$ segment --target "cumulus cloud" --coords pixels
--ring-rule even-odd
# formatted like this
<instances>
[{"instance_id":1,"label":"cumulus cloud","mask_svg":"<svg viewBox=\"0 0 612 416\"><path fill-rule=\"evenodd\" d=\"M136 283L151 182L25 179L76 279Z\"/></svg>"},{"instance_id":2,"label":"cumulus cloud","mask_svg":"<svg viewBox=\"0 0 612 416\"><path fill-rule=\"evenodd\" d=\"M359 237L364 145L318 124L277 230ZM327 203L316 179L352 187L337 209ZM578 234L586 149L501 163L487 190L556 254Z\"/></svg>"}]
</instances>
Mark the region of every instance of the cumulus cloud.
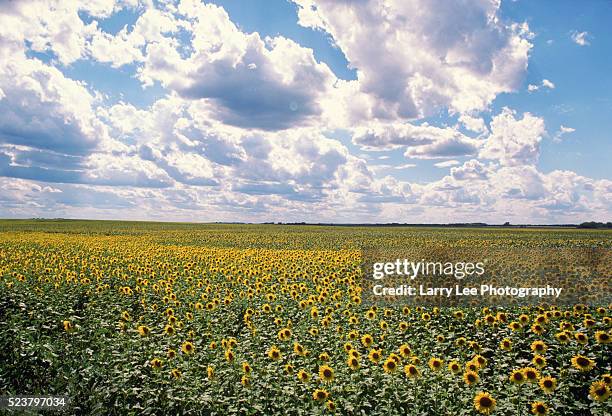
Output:
<instances>
[{"instance_id":1,"label":"cumulus cloud","mask_svg":"<svg viewBox=\"0 0 612 416\"><path fill-rule=\"evenodd\" d=\"M408 123L388 123L386 124L373 124L366 127L358 127L353 130L353 143L367 150L384 150L404 148L406 157L420 159L429 159L472 155L478 152L480 142L463 134L455 128L447 127L442 128L433 126L426 123L415 125Z\"/></svg>"},{"instance_id":2,"label":"cumulus cloud","mask_svg":"<svg viewBox=\"0 0 612 416\"><path fill-rule=\"evenodd\" d=\"M304 26L323 30L329 33L358 73L358 91L376 99L373 103L361 98L358 106L375 106L370 109L361 109L380 118L416 118L430 115L439 108L446 107L458 112L485 109L498 94L515 90L520 84L527 65L531 34L526 23L506 23L499 16L499 1L487 1L467 3L460 1L446 2L442 8L428 1L391 1L382 6L378 1L293 0L299 7L299 23Z\"/></svg>"},{"instance_id":3,"label":"cumulus cloud","mask_svg":"<svg viewBox=\"0 0 612 416\"><path fill-rule=\"evenodd\" d=\"M524 113L522 118L517 118L516 112L508 108L504 108L501 113L494 117L491 122L491 134L485 141L484 145L479 153L479 158L492 159L498 161L502 165L507 166L534 165L537 161L539 157L540 149L539 145L545 132L545 124L542 118L534 116L529 113Z\"/></svg>"},{"instance_id":4,"label":"cumulus cloud","mask_svg":"<svg viewBox=\"0 0 612 416\"><path fill-rule=\"evenodd\" d=\"M198 1L182 1L174 18L179 20L174 26L168 21L165 30L171 31L180 26L189 33L191 39L189 45L178 45L173 38L161 36L146 44L144 62L137 76L147 85L159 80L163 86L176 92L182 97L189 100L201 100L208 116L229 125L268 130L277 130L308 123L313 118L320 116L322 111L320 102L324 94L332 87L335 77L327 65L316 61L312 51L285 37L261 38L258 33L244 33L235 26L223 8L210 4L203 4ZM187 55L181 54L181 49L187 49ZM161 26L154 33L164 30Z\"/></svg>"}]
</instances>

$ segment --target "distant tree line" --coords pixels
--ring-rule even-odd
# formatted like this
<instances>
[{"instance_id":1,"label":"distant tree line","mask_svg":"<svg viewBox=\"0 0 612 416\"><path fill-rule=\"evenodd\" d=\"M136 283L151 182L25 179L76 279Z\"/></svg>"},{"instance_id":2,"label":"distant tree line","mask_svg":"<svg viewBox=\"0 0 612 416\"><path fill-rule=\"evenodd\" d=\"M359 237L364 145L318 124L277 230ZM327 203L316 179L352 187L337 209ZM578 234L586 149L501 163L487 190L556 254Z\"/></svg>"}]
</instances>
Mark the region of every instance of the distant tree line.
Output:
<instances>
[{"instance_id":1,"label":"distant tree line","mask_svg":"<svg viewBox=\"0 0 612 416\"><path fill-rule=\"evenodd\" d=\"M578 224L578 228L593 229L611 229L612 227L612 222L605 222L607 223L590 221L591 222L584 222L579 225Z\"/></svg>"}]
</instances>

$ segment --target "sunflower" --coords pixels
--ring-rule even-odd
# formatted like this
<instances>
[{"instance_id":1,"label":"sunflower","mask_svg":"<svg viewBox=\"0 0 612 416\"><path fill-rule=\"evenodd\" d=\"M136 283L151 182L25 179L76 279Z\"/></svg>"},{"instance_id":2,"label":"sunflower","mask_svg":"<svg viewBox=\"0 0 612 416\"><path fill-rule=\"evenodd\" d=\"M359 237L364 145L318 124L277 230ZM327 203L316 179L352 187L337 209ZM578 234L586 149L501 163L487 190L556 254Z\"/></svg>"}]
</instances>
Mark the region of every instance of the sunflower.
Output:
<instances>
[{"instance_id":1,"label":"sunflower","mask_svg":"<svg viewBox=\"0 0 612 416\"><path fill-rule=\"evenodd\" d=\"M522 370L518 369L512 371L509 377L510 382L514 384L521 384L525 382L526 381L526 377L524 374Z\"/></svg>"},{"instance_id":2,"label":"sunflower","mask_svg":"<svg viewBox=\"0 0 612 416\"><path fill-rule=\"evenodd\" d=\"M374 363L378 363L382 357L382 351L377 349L371 349L368 355L369 360Z\"/></svg>"},{"instance_id":3,"label":"sunflower","mask_svg":"<svg viewBox=\"0 0 612 416\"><path fill-rule=\"evenodd\" d=\"M545 376L540 379L539 384L540 388L546 393L549 394L553 393L557 386L557 380L554 378L549 376Z\"/></svg>"},{"instance_id":4,"label":"sunflower","mask_svg":"<svg viewBox=\"0 0 612 416\"><path fill-rule=\"evenodd\" d=\"M543 416L547 414L549 409L547 405L544 402L538 401L531 403L531 413L538 416Z\"/></svg>"},{"instance_id":5,"label":"sunflower","mask_svg":"<svg viewBox=\"0 0 612 416\"><path fill-rule=\"evenodd\" d=\"M167 352L167 357L170 359L174 358L176 355L176 351L173 349L168 349Z\"/></svg>"},{"instance_id":6,"label":"sunflower","mask_svg":"<svg viewBox=\"0 0 612 416\"><path fill-rule=\"evenodd\" d=\"M403 358L407 358L411 355L411 351L410 347L406 344L404 344L399 347L398 351Z\"/></svg>"},{"instance_id":7,"label":"sunflower","mask_svg":"<svg viewBox=\"0 0 612 416\"><path fill-rule=\"evenodd\" d=\"M310 374L305 371L306 370L300 369L297 374L296 376L298 380L305 383L309 381L310 379Z\"/></svg>"},{"instance_id":8,"label":"sunflower","mask_svg":"<svg viewBox=\"0 0 612 416\"><path fill-rule=\"evenodd\" d=\"M508 326L512 331L516 331L522 328L522 325L520 323L513 321Z\"/></svg>"},{"instance_id":9,"label":"sunflower","mask_svg":"<svg viewBox=\"0 0 612 416\"><path fill-rule=\"evenodd\" d=\"M583 372L587 372L591 370L595 367L595 362L589 358L582 355L577 355L573 357L572 356L571 361L572 365L577 369Z\"/></svg>"},{"instance_id":10,"label":"sunflower","mask_svg":"<svg viewBox=\"0 0 612 416\"><path fill-rule=\"evenodd\" d=\"M269 358L275 361L276 361L280 360L282 356L281 351L275 346L271 346L267 353L267 354Z\"/></svg>"},{"instance_id":11,"label":"sunflower","mask_svg":"<svg viewBox=\"0 0 612 416\"><path fill-rule=\"evenodd\" d=\"M612 375L608 373L602 376L601 380L605 382L608 386L612 386Z\"/></svg>"},{"instance_id":12,"label":"sunflower","mask_svg":"<svg viewBox=\"0 0 612 416\"><path fill-rule=\"evenodd\" d=\"M540 340L535 340L531 345L531 350L536 353L541 353L539 354L546 352L546 351L548 347L544 342Z\"/></svg>"},{"instance_id":13,"label":"sunflower","mask_svg":"<svg viewBox=\"0 0 612 416\"><path fill-rule=\"evenodd\" d=\"M334 380L334 372L332 368L327 365L323 365L319 367L319 372L318 370L319 378L324 382L330 382Z\"/></svg>"},{"instance_id":14,"label":"sunflower","mask_svg":"<svg viewBox=\"0 0 612 416\"><path fill-rule=\"evenodd\" d=\"M471 361L466 363L465 368L468 371L477 372L481 369L480 368L476 362Z\"/></svg>"},{"instance_id":15,"label":"sunflower","mask_svg":"<svg viewBox=\"0 0 612 416\"><path fill-rule=\"evenodd\" d=\"M476 363L480 368L484 368L487 364L487 359L481 355L479 354L478 354L474 356L471 361Z\"/></svg>"},{"instance_id":16,"label":"sunflower","mask_svg":"<svg viewBox=\"0 0 612 416\"><path fill-rule=\"evenodd\" d=\"M138 327L138 331L140 335L144 337L149 335L151 331L149 327L145 325L141 325L139 326Z\"/></svg>"},{"instance_id":17,"label":"sunflower","mask_svg":"<svg viewBox=\"0 0 612 416\"><path fill-rule=\"evenodd\" d=\"M67 320L65 320L62 322L63 326L65 332L71 332L74 328L73 324L69 321ZM141 334L141 335L145 336L142 334ZM140 327L139 328L140 330Z\"/></svg>"},{"instance_id":18,"label":"sunflower","mask_svg":"<svg viewBox=\"0 0 612 416\"><path fill-rule=\"evenodd\" d=\"M383 368L386 373L392 373L396 371L398 365L396 361L391 357L390 357L383 363Z\"/></svg>"},{"instance_id":19,"label":"sunflower","mask_svg":"<svg viewBox=\"0 0 612 416\"><path fill-rule=\"evenodd\" d=\"M403 321L401 321L398 326L400 331L404 332L408 329L409 325L407 322Z\"/></svg>"},{"instance_id":20,"label":"sunflower","mask_svg":"<svg viewBox=\"0 0 612 416\"><path fill-rule=\"evenodd\" d=\"M322 389L316 389L313 393L313 399L317 401L321 402L325 400L329 397L329 393L326 390Z\"/></svg>"},{"instance_id":21,"label":"sunflower","mask_svg":"<svg viewBox=\"0 0 612 416\"><path fill-rule=\"evenodd\" d=\"M326 362L330 360L330 357L328 353L326 352L324 352L319 355L319 360Z\"/></svg>"},{"instance_id":22,"label":"sunflower","mask_svg":"<svg viewBox=\"0 0 612 416\"><path fill-rule=\"evenodd\" d=\"M442 360L438 358L433 357L429 359L428 364L428 365L432 371L436 372L439 371L443 364L443 362Z\"/></svg>"},{"instance_id":23,"label":"sunflower","mask_svg":"<svg viewBox=\"0 0 612 416\"><path fill-rule=\"evenodd\" d=\"M542 356L538 354L535 354L532 360L533 365L540 369L544 367L545 366L547 362L545 358Z\"/></svg>"},{"instance_id":24,"label":"sunflower","mask_svg":"<svg viewBox=\"0 0 612 416\"><path fill-rule=\"evenodd\" d=\"M448 364L448 368L450 372L454 374L458 374L461 370L461 366L460 365L457 361L453 360Z\"/></svg>"},{"instance_id":25,"label":"sunflower","mask_svg":"<svg viewBox=\"0 0 612 416\"><path fill-rule=\"evenodd\" d=\"M292 364L289 363L284 366L284 373L288 375L293 374L294 368Z\"/></svg>"},{"instance_id":26,"label":"sunflower","mask_svg":"<svg viewBox=\"0 0 612 416\"><path fill-rule=\"evenodd\" d=\"M539 323L534 323L531 327L531 331L536 334L539 335L543 334L545 331L545 329L543 325Z\"/></svg>"},{"instance_id":27,"label":"sunflower","mask_svg":"<svg viewBox=\"0 0 612 416\"><path fill-rule=\"evenodd\" d=\"M344 350L348 353L349 352L354 348L352 344L350 342L346 342L343 346Z\"/></svg>"},{"instance_id":28,"label":"sunflower","mask_svg":"<svg viewBox=\"0 0 612 416\"><path fill-rule=\"evenodd\" d=\"M536 383L537 383L540 377L540 374L538 370L532 367L526 367L522 370L527 382Z\"/></svg>"},{"instance_id":29,"label":"sunflower","mask_svg":"<svg viewBox=\"0 0 612 416\"><path fill-rule=\"evenodd\" d=\"M291 335L291 330L288 328L282 328L278 333L278 339L282 341L284 341L290 339Z\"/></svg>"},{"instance_id":30,"label":"sunflower","mask_svg":"<svg viewBox=\"0 0 612 416\"><path fill-rule=\"evenodd\" d=\"M241 378L241 384L245 387L250 387L251 383L250 379L248 375L243 375Z\"/></svg>"},{"instance_id":31,"label":"sunflower","mask_svg":"<svg viewBox=\"0 0 612 416\"><path fill-rule=\"evenodd\" d=\"M405 375L409 378L416 378L420 376L420 372L416 366L412 364L409 364L404 367L404 371Z\"/></svg>"},{"instance_id":32,"label":"sunflower","mask_svg":"<svg viewBox=\"0 0 612 416\"><path fill-rule=\"evenodd\" d=\"M195 350L194 344L189 341L185 341L182 345L181 347L181 351L185 354L192 354Z\"/></svg>"},{"instance_id":33,"label":"sunflower","mask_svg":"<svg viewBox=\"0 0 612 416\"><path fill-rule=\"evenodd\" d=\"M464 337L460 337L455 340L455 345L458 347L463 347L467 342L466 338Z\"/></svg>"},{"instance_id":34,"label":"sunflower","mask_svg":"<svg viewBox=\"0 0 612 416\"><path fill-rule=\"evenodd\" d=\"M364 346L364 347L368 348L372 345L373 341L373 337L369 334L365 334L361 337L361 341Z\"/></svg>"},{"instance_id":35,"label":"sunflower","mask_svg":"<svg viewBox=\"0 0 612 416\"><path fill-rule=\"evenodd\" d=\"M248 362L244 361L246 362L242 362L242 368L244 373L246 374L250 374L252 370L252 369Z\"/></svg>"},{"instance_id":36,"label":"sunflower","mask_svg":"<svg viewBox=\"0 0 612 416\"><path fill-rule=\"evenodd\" d=\"M598 344L609 344L612 340L610 334L604 331L597 331L595 334L595 338Z\"/></svg>"},{"instance_id":37,"label":"sunflower","mask_svg":"<svg viewBox=\"0 0 612 416\"><path fill-rule=\"evenodd\" d=\"M172 335L175 333L175 329L172 325L168 324L164 326L164 331L166 334L171 336Z\"/></svg>"},{"instance_id":38,"label":"sunflower","mask_svg":"<svg viewBox=\"0 0 612 416\"><path fill-rule=\"evenodd\" d=\"M568 332L567 331L563 331L556 334L555 333L555 338L562 344L566 344L569 342L570 338L570 336Z\"/></svg>"},{"instance_id":39,"label":"sunflower","mask_svg":"<svg viewBox=\"0 0 612 416\"><path fill-rule=\"evenodd\" d=\"M583 345L588 343L588 339L587 335L583 333L578 332L574 334L574 336L577 342Z\"/></svg>"},{"instance_id":40,"label":"sunflower","mask_svg":"<svg viewBox=\"0 0 612 416\"><path fill-rule=\"evenodd\" d=\"M178 379L182 377L182 374L180 370L176 368L175 368L171 370L171 375L176 379Z\"/></svg>"},{"instance_id":41,"label":"sunflower","mask_svg":"<svg viewBox=\"0 0 612 416\"><path fill-rule=\"evenodd\" d=\"M334 402L330 400L329 399L326 403L326 407L328 411L333 412L336 410L336 406Z\"/></svg>"},{"instance_id":42,"label":"sunflower","mask_svg":"<svg viewBox=\"0 0 612 416\"><path fill-rule=\"evenodd\" d=\"M207 369L207 376L209 380L213 380L215 376L215 372L214 367L210 366L208 366Z\"/></svg>"},{"instance_id":43,"label":"sunflower","mask_svg":"<svg viewBox=\"0 0 612 416\"><path fill-rule=\"evenodd\" d=\"M478 412L487 415L491 414L496 406L496 401L489 393L483 392L479 392L474 399L474 406Z\"/></svg>"},{"instance_id":44,"label":"sunflower","mask_svg":"<svg viewBox=\"0 0 612 416\"><path fill-rule=\"evenodd\" d=\"M300 356L304 356L306 355L306 351L303 346L299 343L298 342L294 342L293 349L295 354L296 354Z\"/></svg>"},{"instance_id":45,"label":"sunflower","mask_svg":"<svg viewBox=\"0 0 612 416\"><path fill-rule=\"evenodd\" d=\"M347 364L350 369L355 370L359 369L360 366L358 358L354 357L349 357L347 361Z\"/></svg>"},{"instance_id":46,"label":"sunflower","mask_svg":"<svg viewBox=\"0 0 612 416\"><path fill-rule=\"evenodd\" d=\"M600 380L601 381L596 381L592 383L589 389L589 394L592 399L596 401L602 402L608 399L611 393L610 388L605 382Z\"/></svg>"},{"instance_id":47,"label":"sunflower","mask_svg":"<svg viewBox=\"0 0 612 416\"><path fill-rule=\"evenodd\" d=\"M500 349L504 350L505 351L510 351L512 348L512 343L510 339L506 338L502 340L500 344Z\"/></svg>"},{"instance_id":48,"label":"sunflower","mask_svg":"<svg viewBox=\"0 0 612 416\"><path fill-rule=\"evenodd\" d=\"M151 367L157 370L161 368L162 366L162 362L159 358L155 358L150 361L150 363Z\"/></svg>"},{"instance_id":49,"label":"sunflower","mask_svg":"<svg viewBox=\"0 0 612 416\"><path fill-rule=\"evenodd\" d=\"M467 370L469 371L465 371L463 375L463 379L466 384L470 386L479 382L479 376L477 372L471 371Z\"/></svg>"}]
</instances>

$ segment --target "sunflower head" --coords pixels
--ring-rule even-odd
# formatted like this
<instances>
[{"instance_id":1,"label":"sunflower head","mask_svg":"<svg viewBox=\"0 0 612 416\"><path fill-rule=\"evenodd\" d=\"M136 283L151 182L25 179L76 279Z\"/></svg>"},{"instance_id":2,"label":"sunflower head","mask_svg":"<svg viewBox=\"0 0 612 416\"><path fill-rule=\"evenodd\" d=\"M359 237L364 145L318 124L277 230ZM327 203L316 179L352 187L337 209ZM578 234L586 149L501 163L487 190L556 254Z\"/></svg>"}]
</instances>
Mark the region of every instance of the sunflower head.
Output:
<instances>
[{"instance_id":1,"label":"sunflower head","mask_svg":"<svg viewBox=\"0 0 612 416\"><path fill-rule=\"evenodd\" d=\"M521 384L525 382L526 378L522 370L518 369L513 371L512 371L509 377L510 382L514 384Z\"/></svg>"},{"instance_id":2,"label":"sunflower head","mask_svg":"<svg viewBox=\"0 0 612 416\"><path fill-rule=\"evenodd\" d=\"M358 358L352 356L348 358L347 363L348 367L353 370L355 370L359 369L360 366Z\"/></svg>"},{"instance_id":3,"label":"sunflower head","mask_svg":"<svg viewBox=\"0 0 612 416\"><path fill-rule=\"evenodd\" d=\"M368 355L369 360L373 362L374 363L378 363L380 360L382 356L382 351L377 349L371 349Z\"/></svg>"},{"instance_id":4,"label":"sunflower head","mask_svg":"<svg viewBox=\"0 0 612 416\"><path fill-rule=\"evenodd\" d=\"M159 358L155 358L150 361L150 363L151 367L157 370L161 368L162 366L162 362Z\"/></svg>"},{"instance_id":5,"label":"sunflower head","mask_svg":"<svg viewBox=\"0 0 612 416\"><path fill-rule=\"evenodd\" d=\"M450 372L454 374L458 374L461 370L461 366L460 365L457 361L453 360L448 364L448 368Z\"/></svg>"},{"instance_id":6,"label":"sunflower head","mask_svg":"<svg viewBox=\"0 0 612 416\"><path fill-rule=\"evenodd\" d=\"M334 380L334 371L330 366L326 365L323 365L319 367L319 371L318 373L321 380L328 383Z\"/></svg>"},{"instance_id":7,"label":"sunflower head","mask_svg":"<svg viewBox=\"0 0 612 416\"><path fill-rule=\"evenodd\" d=\"M275 346L271 346L267 353L267 354L269 358L275 361L277 361L281 359L281 351Z\"/></svg>"},{"instance_id":8,"label":"sunflower head","mask_svg":"<svg viewBox=\"0 0 612 416\"><path fill-rule=\"evenodd\" d=\"M397 370L398 364L392 357L390 357L384 362L383 367L384 371L389 374L394 372Z\"/></svg>"},{"instance_id":9,"label":"sunflower head","mask_svg":"<svg viewBox=\"0 0 612 416\"><path fill-rule=\"evenodd\" d=\"M608 399L609 395L610 397L611 389L604 381L600 380L601 381L596 381L591 384L589 391L589 395L593 400L602 402Z\"/></svg>"},{"instance_id":10,"label":"sunflower head","mask_svg":"<svg viewBox=\"0 0 612 416\"><path fill-rule=\"evenodd\" d=\"M474 406L478 412L483 414L488 415L492 413L496 406L496 401L489 393L483 392L479 392L474 399Z\"/></svg>"},{"instance_id":11,"label":"sunflower head","mask_svg":"<svg viewBox=\"0 0 612 416\"><path fill-rule=\"evenodd\" d=\"M527 382L533 383L537 383L540 377L540 374L538 370L532 367L524 367L522 371L524 375Z\"/></svg>"},{"instance_id":12,"label":"sunflower head","mask_svg":"<svg viewBox=\"0 0 612 416\"><path fill-rule=\"evenodd\" d=\"M429 359L428 364L428 365L432 371L436 372L440 370L442 368L443 362L442 360L438 358L433 357Z\"/></svg>"},{"instance_id":13,"label":"sunflower head","mask_svg":"<svg viewBox=\"0 0 612 416\"><path fill-rule=\"evenodd\" d=\"M419 376L420 376L420 372L417 367L413 364L409 364L404 367L404 369L405 375L409 378L415 378Z\"/></svg>"},{"instance_id":14,"label":"sunflower head","mask_svg":"<svg viewBox=\"0 0 612 416\"><path fill-rule=\"evenodd\" d=\"M547 405L544 402L540 401L536 401L531 403L531 413L537 416L543 416L547 414L549 409Z\"/></svg>"},{"instance_id":15,"label":"sunflower head","mask_svg":"<svg viewBox=\"0 0 612 416\"><path fill-rule=\"evenodd\" d=\"M549 376L545 376L540 379L539 384L540 388L546 393L549 394L553 393L557 386L557 380L554 378Z\"/></svg>"},{"instance_id":16,"label":"sunflower head","mask_svg":"<svg viewBox=\"0 0 612 416\"><path fill-rule=\"evenodd\" d=\"M310 374L305 371L306 370L300 369L297 374L296 376L299 381L304 382L304 383L309 381L310 379Z\"/></svg>"},{"instance_id":17,"label":"sunflower head","mask_svg":"<svg viewBox=\"0 0 612 416\"><path fill-rule=\"evenodd\" d=\"M477 372L467 370L463 375L463 379L466 384L470 386L479 382L479 377Z\"/></svg>"},{"instance_id":18,"label":"sunflower head","mask_svg":"<svg viewBox=\"0 0 612 416\"><path fill-rule=\"evenodd\" d=\"M185 354L189 355L193 353L195 350L194 344L189 341L185 341L182 345L181 347L181 351Z\"/></svg>"},{"instance_id":19,"label":"sunflower head","mask_svg":"<svg viewBox=\"0 0 612 416\"><path fill-rule=\"evenodd\" d=\"M598 344L608 344L612 342L612 338L608 332L602 331L597 331L595 334L595 338Z\"/></svg>"},{"instance_id":20,"label":"sunflower head","mask_svg":"<svg viewBox=\"0 0 612 416\"><path fill-rule=\"evenodd\" d=\"M581 355L576 355L570 359L573 366L577 369L582 372L587 372L591 370L595 367L595 362L589 358L585 356Z\"/></svg>"},{"instance_id":21,"label":"sunflower head","mask_svg":"<svg viewBox=\"0 0 612 416\"><path fill-rule=\"evenodd\" d=\"M325 400L329 397L329 393L326 390L322 389L316 389L313 393L313 399L317 401L321 402Z\"/></svg>"},{"instance_id":22,"label":"sunflower head","mask_svg":"<svg viewBox=\"0 0 612 416\"><path fill-rule=\"evenodd\" d=\"M535 367L542 369L546 364L547 362L546 360L542 355L537 354L533 356L532 362Z\"/></svg>"}]
</instances>

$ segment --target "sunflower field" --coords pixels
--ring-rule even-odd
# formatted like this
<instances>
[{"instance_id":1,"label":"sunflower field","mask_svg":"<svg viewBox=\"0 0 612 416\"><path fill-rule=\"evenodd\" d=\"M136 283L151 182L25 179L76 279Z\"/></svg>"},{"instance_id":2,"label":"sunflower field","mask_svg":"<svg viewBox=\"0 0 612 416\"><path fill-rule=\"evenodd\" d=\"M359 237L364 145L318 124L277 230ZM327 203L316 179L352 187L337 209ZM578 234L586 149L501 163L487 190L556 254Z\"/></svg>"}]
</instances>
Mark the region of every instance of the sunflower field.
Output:
<instances>
[{"instance_id":1,"label":"sunflower field","mask_svg":"<svg viewBox=\"0 0 612 416\"><path fill-rule=\"evenodd\" d=\"M373 303L364 301L362 246L393 247L408 245L425 249L471 250L491 247L516 248L504 253L525 253L531 248L612 248L612 232L568 229L505 229L243 225L29 220L0 222L0 395L38 394L68 396L67 414L306 415L328 414L373 415L612 415L612 304L598 304L447 307ZM506 255L495 260L517 273L539 261L535 258L510 258ZM563 269L571 271L572 286L580 289L583 267L570 259ZM609 279L612 269L605 262L597 271ZM588 288L600 291L610 300L610 286Z\"/></svg>"}]
</instances>

